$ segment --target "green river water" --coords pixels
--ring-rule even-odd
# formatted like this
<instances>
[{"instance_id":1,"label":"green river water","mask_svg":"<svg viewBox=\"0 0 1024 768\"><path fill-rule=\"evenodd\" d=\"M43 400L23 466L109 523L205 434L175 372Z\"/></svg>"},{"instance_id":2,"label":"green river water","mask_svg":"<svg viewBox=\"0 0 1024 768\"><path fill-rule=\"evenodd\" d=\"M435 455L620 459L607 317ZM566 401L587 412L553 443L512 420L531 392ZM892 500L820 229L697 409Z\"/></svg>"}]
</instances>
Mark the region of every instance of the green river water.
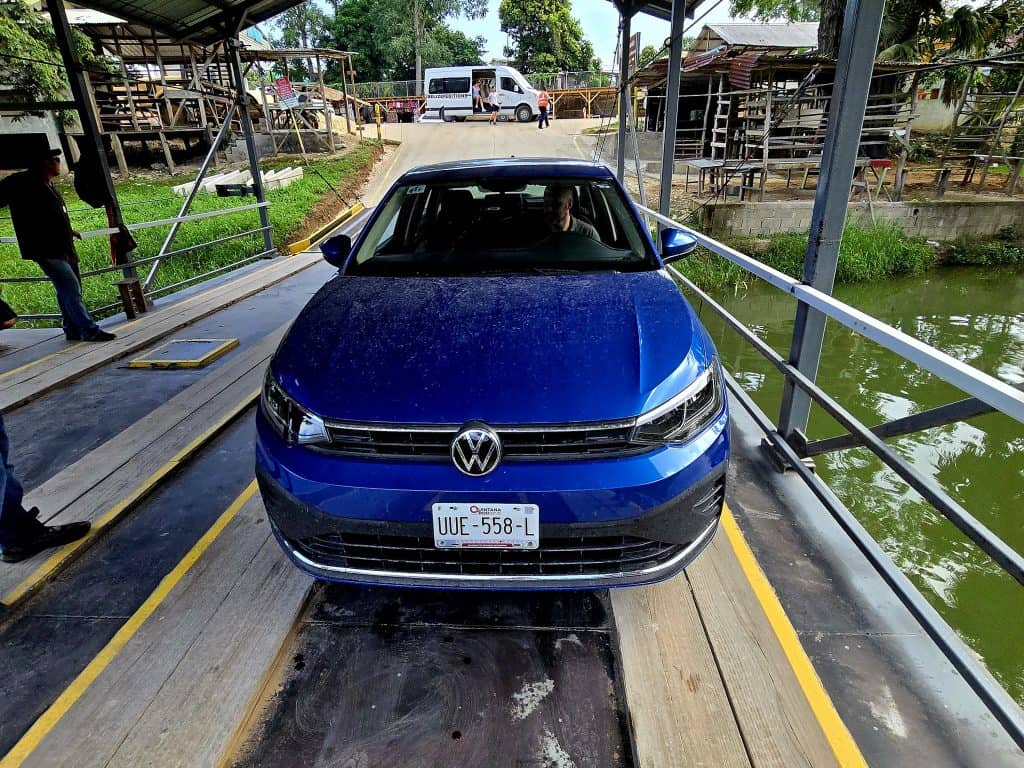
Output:
<instances>
[{"instance_id":1,"label":"green river water","mask_svg":"<svg viewBox=\"0 0 1024 768\"><path fill-rule=\"evenodd\" d=\"M818 472L1018 701L1024 704L1024 589L867 450L858 448L817 457ZM910 278L836 287L835 296L911 335L1011 384L1024 383L1024 272L997 269L949 268ZM1024 551L1024 427L1006 416L993 414L887 441L907 460L934 479L954 498L1017 551ZM818 383L863 422L873 425L966 397L961 391L831 320L827 329ZM782 389L781 375L696 300L694 304L715 339L725 367L771 418L777 421ZM767 284L754 282L746 288L716 294L716 298L776 350L787 355L796 302ZM812 408L809 437L813 439L841 434L844 430L817 408Z\"/></svg>"}]
</instances>

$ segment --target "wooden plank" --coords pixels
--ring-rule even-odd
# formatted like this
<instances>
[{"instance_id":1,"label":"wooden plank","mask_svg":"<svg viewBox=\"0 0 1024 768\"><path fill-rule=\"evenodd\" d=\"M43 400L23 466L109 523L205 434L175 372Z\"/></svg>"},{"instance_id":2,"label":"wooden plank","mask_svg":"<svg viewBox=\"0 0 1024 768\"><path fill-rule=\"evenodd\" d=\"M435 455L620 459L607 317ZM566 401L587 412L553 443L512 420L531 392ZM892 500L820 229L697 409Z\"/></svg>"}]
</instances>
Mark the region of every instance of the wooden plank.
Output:
<instances>
[{"instance_id":1,"label":"wooden plank","mask_svg":"<svg viewBox=\"0 0 1024 768\"><path fill-rule=\"evenodd\" d=\"M0 379L0 412L7 412L102 366L142 349L157 340L224 308L247 298L319 262L319 255L311 252L281 259L249 275L142 317L117 329L119 335L116 340L98 345L82 344L73 346L49 359L43 364L26 367Z\"/></svg>"},{"instance_id":2,"label":"wooden plank","mask_svg":"<svg viewBox=\"0 0 1024 768\"><path fill-rule=\"evenodd\" d=\"M272 537L259 497L250 500L162 604L32 753L24 766L150 766L194 768L218 765L223 759L301 609L312 581L289 563Z\"/></svg>"},{"instance_id":3,"label":"wooden plank","mask_svg":"<svg viewBox=\"0 0 1024 768\"><path fill-rule=\"evenodd\" d=\"M126 500L142 498L176 467L174 457L188 458L182 453L189 449L198 450L205 441L200 438L206 435L212 438L215 425L228 413L247 403L262 384L264 366L289 325L285 323L231 363L216 369L128 428L66 468L29 494L27 504L41 507L44 521L58 524L78 520L98 521L108 526L132 507ZM6 604L16 604L78 556L90 542L86 541L58 550L48 550L18 564L9 564L0 570L0 595Z\"/></svg>"},{"instance_id":4,"label":"wooden plank","mask_svg":"<svg viewBox=\"0 0 1024 768\"><path fill-rule=\"evenodd\" d=\"M809 766L816 768L839 765L764 612L746 579L726 536L720 533L705 552L686 571L696 603L718 660L740 729L755 768Z\"/></svg>"},{"instance_id":5,"label":"wooden plank","mask_svg":"<svg viewBox=\"0 0 1024 768\"><path fill-rule=\"evenodd\" d=\"M611 596L615 621L620 641L620 653L627 701L632 723L638 768L682 768L686 766L706 766L713 768L750 765L713 653L703 629L688 582L683 576L650 587L612 591Z\"/></svg>"}]
</instances>

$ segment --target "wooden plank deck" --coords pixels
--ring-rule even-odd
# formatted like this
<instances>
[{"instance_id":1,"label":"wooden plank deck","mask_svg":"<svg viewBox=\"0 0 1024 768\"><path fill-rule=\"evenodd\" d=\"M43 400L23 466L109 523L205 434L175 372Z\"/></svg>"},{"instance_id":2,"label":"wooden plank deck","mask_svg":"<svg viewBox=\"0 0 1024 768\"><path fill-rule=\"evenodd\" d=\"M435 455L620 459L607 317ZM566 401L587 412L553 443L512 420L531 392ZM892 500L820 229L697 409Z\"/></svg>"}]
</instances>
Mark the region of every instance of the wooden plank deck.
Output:
<instances>
[{"instance_id":1,"label":"wooden plank deck","mask_svg":"<svg viewBox=\"0 0 1024 768\"><path fill-rule=\"evenodd\" d=\"M0 412L8 412L92 371L144 348L156 341L218 311L247 298L319 262L320 252L310 251L275 259L271 263L236 279L181 301L147 313L134 320L114 328L119 338L101 344L77 343L6 372L0 375Z\"/></svg>"},{"instance_id":2,"label":"wooden plank deck","mask_svg":"<svg viewBox=\"0 0 1024 768\"><path fill-rule=\"evenodd\" d=\"M46 551L18 564L7 564L0 571L0 601L9 606L17 604L82 552L94 538L165 478L181 462L186 460L216 434L218 425L236 415L253 403L261 386L266 362L273 353L288 324L284 324L252 347L242 351L155 410L80 459L28 494L26 504L41 508L45 521L57 524L86 519L95 523L90 537L56 551Z\"/></svg>"},{"instance_id":3,"label":"wooden plank deck","mask_svg":"<svg viewBox=\"0 0 1024 768\"><path fill-rule=\"evenodd\" d=\"M821 767L838 765L836 756L766 615L745 575L724 531L720 530L707 550L681 576L658 585L612 593L628 702L633 724L638 768L676 768L683 766Z\"/></svg>"},{"instance_id":4,"label":"wooden plank deck","mask_svg":"<svg viewBox=\"0 0 1024 768\"><path fill-rule=\"evenodd\" d=\"M440 610L436 627L414 615L404 626L384 610L361 611L359 599L302 620L310 580L290 565L271 536L259 496L249 499L187 572L146 614L120 646L99 656L98 669L85 671L31 733L1 766L211 766L260 764L259 757L293 742L311 754L309 765L331 765L358 730L360 754L388 752L388 745L402 745L403 765L416 765L418 737L437 755L448 754L437 739L453 739L450 722L471 721L475 729L508 729L501 717L476 717L475 710L514 711L526 662L497 664L491 674L510 678L481 699L474 691L479 683L462 663L435 664L426 676L416 673L425 656L411 649L432 637L442 652L460 631L444 611L461 611L459 600ZM530 726L540 734L556 734L558 766L678 768L693 766L834 766L837 760L724 533L720 534L687 574L652 587L612 591L611 599L634 757L617 747L605 755L592 727L567 728L574 711L585 712L594 694L537 710L542 720ZM553 635L564 643L581 643L565 629L556 632L516 620L514 607L505 633L499 632L493 611L481 626L467 628L479 658L510 642L521 656L553 645L553 640L527 640L529 632ZM493 749L497 743L514 743L496 731L489 740L484 730L457 747L488 755L488 767L521 766L522 749ZM369 711L337 720L338 707L369 707L370 699L397 702L411 690L446 700L389 713ZM391 633L398 631L412 644L401 660L387 656ZM257 714L280 694L284 697L284 717ZM334 699L333 715L313 704ZM408 602L439 600L409 592ZM365 654L386 654L367 668ZM300 646L302 634L314 637L314 646ZM428 727L416 716L418 710L431 720ZM571 680L558 684L571 694ZM344 646L364 655L338 652Z\"/></svg>"}]
</instances>

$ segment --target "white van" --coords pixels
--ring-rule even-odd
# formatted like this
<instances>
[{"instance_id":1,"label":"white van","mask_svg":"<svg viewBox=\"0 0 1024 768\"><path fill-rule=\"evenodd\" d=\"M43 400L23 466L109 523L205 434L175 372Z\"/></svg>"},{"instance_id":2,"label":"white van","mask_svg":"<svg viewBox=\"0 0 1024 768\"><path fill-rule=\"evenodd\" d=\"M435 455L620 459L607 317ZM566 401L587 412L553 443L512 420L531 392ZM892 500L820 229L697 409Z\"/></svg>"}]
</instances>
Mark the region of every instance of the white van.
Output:
<instances>
[{"instance_id":1,"label":"white van","mask_svg":"<svg viewBox=\"0 0 1024 768\"><path fill-rule=\"evenodd\" d=\"M519 72L512 67L479 65L436 68L425 69L424 84L426 99L424 119L438 119L448 122L455 120L461 121L474 114L472 90L474 82L481 85L483 109L476 114L488 114L488 95L495 86L500 89L501 114L509 117L513 116L520 122L529 122L539 113L538 102L539 91L533 88Z\"/></svg>"}]
</instances>

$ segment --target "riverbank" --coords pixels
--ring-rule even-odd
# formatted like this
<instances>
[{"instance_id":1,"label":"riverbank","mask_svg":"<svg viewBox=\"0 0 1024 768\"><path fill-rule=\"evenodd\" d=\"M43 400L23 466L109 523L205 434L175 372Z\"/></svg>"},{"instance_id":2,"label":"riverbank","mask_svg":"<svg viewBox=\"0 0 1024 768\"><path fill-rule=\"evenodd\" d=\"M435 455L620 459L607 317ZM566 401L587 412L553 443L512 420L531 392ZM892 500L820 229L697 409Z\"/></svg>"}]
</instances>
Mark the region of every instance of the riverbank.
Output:
<instances>
[{"instance_id":1,"label":"riverbank","mask_svg":"<svg viewBox=\"0 0 1024 768\"><path fill-rule=\"evenodd\" d=\"M942 266L1024 266L1024 233L1008 228L989 238L962 238L951 243L933 244L923 238L906 235L896 224L885 222L870 227L848 224L844 232L836 278L837 285L883 280L899 276L917 275ZM800 277L807 247L808 234L780 233L763 238L729 238L725 243L792 277ZM750 274L716 254L701 248L692 256L675 266L703 290L737 289L745 286L753 279Z\"/></svg>"},{"instance_id":2,"label":"riverbank","mask_svg":"<svg viewBox=\"0 0 1024 768\"><path fill-rule=\"evenodd\" d=\"M301 238L356 201L358 193L383 148L375 142L363 142L342 155L314 160L306 167L300 159L267 161L260 164L267 170L302 165L304 177L283 189L267 191L268 209L274 244L280 247ZM176 217L184 200L173 194L172 187L195 177L137 176L116 184L125 220L129 223L159 220ZM171 285L229 265L263 250L262 236L254 235L231 240L176 256L162 264L153 284L154 288ZM182 224L173 246L177 250L251 230L259 226L257 212L250 210ZM50 282L3 284L3 298L20 314L56 313L59 308ZM58 183L67 203L73 227L80 232L107 227L106 212L88 207L75 194L69 178ZM83 294L88 307L98 307L119 301L114 283L120 273L107 273L83 280ZM36 277L42 275L36 263L22 260L16 244L0 244L0 274L4 277ZM109 245L105 236L83 240L76 245L83 272L110 266ZM138 245L136 259L156 255L170 227L157 227L133 232ZM189 213L202 213L252 203L252 199L222 198L212 194L198 194ZM0 211L0 237L14 236L8 211ZM150 265L143 265L139 271L145 276Z\"/></svg>"}]
</instances>

